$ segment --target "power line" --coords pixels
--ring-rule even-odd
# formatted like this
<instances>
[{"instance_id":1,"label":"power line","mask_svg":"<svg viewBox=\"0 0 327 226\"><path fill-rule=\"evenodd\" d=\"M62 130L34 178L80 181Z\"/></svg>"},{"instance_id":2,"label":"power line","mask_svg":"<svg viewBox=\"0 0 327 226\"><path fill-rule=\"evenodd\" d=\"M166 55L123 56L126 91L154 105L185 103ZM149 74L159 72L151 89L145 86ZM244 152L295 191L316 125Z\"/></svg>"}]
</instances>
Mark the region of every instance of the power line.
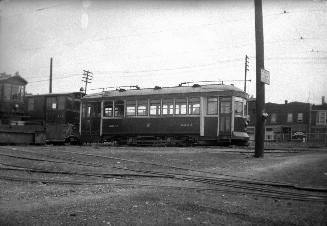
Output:
<instances>
[{"instance_id":1,"label":"power line","mask_svg":"<svg viewBox=\"0 0 327 226\"><path fill-rule=\"evenodd\" d=\"M31 12L17 13L13 14L3 15L0 17L6 18L22 16L32 14L36 14L36 15L41 12L50 9L59 7L63 5L67 5L67 3L60 3L62 4L57 4L45 7L38 8L30 11Z\"/></svg>"},{"instance_id":2,"label":"power line","mask_svg":"<svg viewBox=\"0 0 327 226\"><path fill-rule=\"evenodd\" d=\"M158 30L156 31L144 32L145 29L141 29L135 33L131 34L115 35L106 36L99 38L98 38L91 40L84 40L78 43L77 42L75 46L72 47L75 47L82 44L83 43L90 41L94 42L95 41L100 41L112 39L118 38L117 39L132 37L139 36L147 36L153 34L157 34L166 32L172 30L181 30L190 29L195 27L204 28L207 26L212 26L219 25L219 26L223 23L225 24L231 22L245 21L244 20L243 18L239 18L237 19L230 19L228 20L211 23L206 23L194 25L189 25L185 27L176 27L165 29ZM269 14L264 17L269 17L278 15L289 14L293 13L295 11L288 11L284 10L283 12ZM41 49L46 48L50 46L42 46L40 47L24 49L27 51L32 51ZM61 6L63 4L58 4L56 5L38 9L39 11L55 7ZM70 42L66 42L62 44L64 45L68 45L70 46L75 43ZM310 10L313 11L327 11L325 10ZM143 33L137 33L143 31Z\"/></svg>"},{"instance_id":3,"label":"power line","mask_svg":"<svg viewBox=\"0 0 327 226\"><path fill-rule=\"evenodd\" d=\"M205 64L192 66L184 66L168 68L163 68L147 70L129 71L97 71L97 73L116 73L127 74L142 73L157 72L166 71L177 70L194 68L211 66L213 65L217 65L218 63L229 62L233 62L243 60L240 58L233 58L235 59L223 60L219 60L212 63Z\"/></svg>"},{"instance_id":4,"label":"power line","mask_svg":"<svg viewBox=\"0 0 327 226\"><path fill-rule=\"evenodd\" d=\"M64 79L72 77L80 76L80 74L78 74L69 76L55 78L52 80L57 80ZM51 79L45 79L43 80L39 80L28 82L29 83L35 83L48 81Z\"/></svg>"}]
</instances>

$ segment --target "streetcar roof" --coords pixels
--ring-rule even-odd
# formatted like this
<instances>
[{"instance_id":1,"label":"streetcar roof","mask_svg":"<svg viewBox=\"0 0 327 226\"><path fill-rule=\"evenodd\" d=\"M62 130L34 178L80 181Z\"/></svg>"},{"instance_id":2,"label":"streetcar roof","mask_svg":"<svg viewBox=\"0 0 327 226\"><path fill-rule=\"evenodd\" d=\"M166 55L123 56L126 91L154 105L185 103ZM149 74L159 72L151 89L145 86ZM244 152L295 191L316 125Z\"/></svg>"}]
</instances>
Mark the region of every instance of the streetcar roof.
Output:
<instances>
[{"instance_id":1,"label":"streetcar roof","mask_svg":"<svg viewBox=\"0 0 327 226\"><path fill-rule=\"evenodd\" d=\"M244 91L232 85L209 84L211 85L191 86L164 87L155 89L156 88L133 89L123 91L119 90L113 90L101 92L99 93L89 94L83 97L83 99L93 99L109 97L119 97L142 96L161 95L174 94L178 94L199 93L222 92L237 92L242 93L245 95Z\"/></svg>"}]
</instances>

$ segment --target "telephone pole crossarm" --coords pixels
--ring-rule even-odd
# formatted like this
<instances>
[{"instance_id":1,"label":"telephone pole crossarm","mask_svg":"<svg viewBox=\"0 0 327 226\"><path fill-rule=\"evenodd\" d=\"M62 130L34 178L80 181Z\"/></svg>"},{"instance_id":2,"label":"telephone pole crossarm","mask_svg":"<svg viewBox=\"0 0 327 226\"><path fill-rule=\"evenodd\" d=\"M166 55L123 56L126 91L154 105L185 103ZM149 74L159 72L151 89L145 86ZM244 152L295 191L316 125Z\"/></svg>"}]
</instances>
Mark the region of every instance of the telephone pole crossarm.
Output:
<instances>
[{"instance_id":1,"label":"telephone pole crossarm","mask_svg":"<svg viewBox=\"0 0 327 226\"><path fill-rule=\"evenodd\" d=\"M85 88L84 91L86 95L87 89L87 85L89 82L90 84L93 78L93 73L87 70L83 70L83 73L82 80L85 84Z\"/></svg>"},{"instance_id":2,"label":"telephone pole crossarm","mask_svg":"<svg viewBox=\"0 0 327 226\"><path fill-rule=\"evenodd\" d=\"M244 86L244 92L246 92L247 80L247 71L249 71L249 60L248 62L249 58L246 54L245 59L245 71Z\"/></svg>"}]
</instances>

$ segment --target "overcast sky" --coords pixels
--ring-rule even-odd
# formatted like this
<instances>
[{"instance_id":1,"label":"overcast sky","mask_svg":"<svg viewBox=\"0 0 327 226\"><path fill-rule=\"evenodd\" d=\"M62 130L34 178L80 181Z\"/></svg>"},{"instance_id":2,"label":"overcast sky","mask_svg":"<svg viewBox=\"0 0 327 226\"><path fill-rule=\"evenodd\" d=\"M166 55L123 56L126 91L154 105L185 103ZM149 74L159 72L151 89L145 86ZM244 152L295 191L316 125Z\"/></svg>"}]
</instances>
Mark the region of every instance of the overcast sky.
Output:
<instances>
[{"instance_id":1,"label":"overcast sky","mask_svg":"<svg viewBox=\"0 0 327 226\"><path fill-rule=\"evenodd\" d=\"M90 85L88 93L102 91L98 88L115 87L129 85L137 85L141 87L174 86L182 82L209 80L223 80L226 85L232 83L243 89L244 82L231 80L244 80L244 71L245 55L249 55L248 90L249 95L255 95L255 58L254 5L253 0L235 1L175 1L171 0L115 1L63 1L1 0L0 5L1 14L0 35L0 72L13 74L17 71L28 81L27 92L32 93L47 93L49 89L49 73L50 57L53 57L53 92L64 92L77 91L84 85L81 80L83 69L93 72L94 79ZM271 72L271 84L266 86L266 102L284 103L284 100L321 103L321 96L327 96L327 1L263 1L265 56L265 68Z\"/></svg>"}]
</instances>

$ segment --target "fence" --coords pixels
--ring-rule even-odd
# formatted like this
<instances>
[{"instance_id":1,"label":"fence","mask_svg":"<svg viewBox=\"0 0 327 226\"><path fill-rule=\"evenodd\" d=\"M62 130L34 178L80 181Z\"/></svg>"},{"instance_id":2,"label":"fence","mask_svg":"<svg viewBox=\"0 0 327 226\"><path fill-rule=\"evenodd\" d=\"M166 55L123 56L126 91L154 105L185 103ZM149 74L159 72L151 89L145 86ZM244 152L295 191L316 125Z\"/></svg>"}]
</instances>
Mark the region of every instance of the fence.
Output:
<instances>
[{"instance_id":1,"label":"fence","mask_svg":"<svg viewBox=\"0 0 327 226\"><path fill-rule=\"evenodd\" d=\"M265 146L267 147L271 146L284 144L288 146L314 146L312 147L319 146L327 146L327 133L307 133L304 135L299 136L295 136L290 133L281 133L267 134L266 132L265 139ZM250 134L250 143L254 145L254 134L252 137Z\"/></svg>"}]
</instances>

